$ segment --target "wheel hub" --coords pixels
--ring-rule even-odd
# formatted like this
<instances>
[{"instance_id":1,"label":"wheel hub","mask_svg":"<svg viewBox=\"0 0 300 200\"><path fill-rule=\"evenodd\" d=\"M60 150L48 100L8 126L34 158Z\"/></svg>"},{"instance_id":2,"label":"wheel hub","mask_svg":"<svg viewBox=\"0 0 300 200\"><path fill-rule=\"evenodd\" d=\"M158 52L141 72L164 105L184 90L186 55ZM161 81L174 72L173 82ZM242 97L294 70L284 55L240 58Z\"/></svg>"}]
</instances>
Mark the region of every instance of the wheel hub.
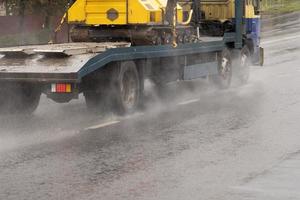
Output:
<instances>
[{"instance_id":1,"label":"wheel hub","mask_svg":"<svg viewBox=\"0 0 300 200\"><path fill-rule=\"evenodd\" d=\"M221 72L221 76L225 79L227 78L227 74L229 73L230 69L229 65L230 66L229 60L227 58L223 57L222 60L220 72Z\"/></svg>"},{"instance_id":2,"label":"wheel hub","mask_svg":"<svg viewBox=\"0 0 300 200\"><path fill-rule=\"evenodd\" d=\"M121 90L123 101L126 105L127 108L131 108L135 105L137 94L137 85L135 77L133 74L133 72L129 71L124 74L123 83L122 82Z\"/></svg>"},{"instance_id":3,"label":"wheel hub","mask_svg":"<svg viewBox=\"0 0 300 200\"><path fill-rule=\"evenodd\" d=\"M246 54L243 54L241 57L241 66L246 66L248 57Z\"/></svg>"}]
</instances>

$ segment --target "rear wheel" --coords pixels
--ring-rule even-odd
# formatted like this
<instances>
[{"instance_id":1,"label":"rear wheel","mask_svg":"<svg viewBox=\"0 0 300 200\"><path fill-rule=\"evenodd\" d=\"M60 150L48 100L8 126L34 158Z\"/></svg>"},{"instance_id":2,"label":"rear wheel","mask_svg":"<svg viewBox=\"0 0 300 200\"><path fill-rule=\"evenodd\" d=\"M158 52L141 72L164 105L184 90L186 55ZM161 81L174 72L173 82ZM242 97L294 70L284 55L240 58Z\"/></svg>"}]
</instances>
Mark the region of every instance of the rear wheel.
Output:
<instances>
[{"instance_id":1,"label":"rear wheel","mask_svg":"<svg viewBox=\"0 0 300 200\"><path fill-rule=\"evenodd\" d=\"M83 92L84 98L85 96L86 105L87 109L91 112L97 113L105 111L107 111L110 109L110 105L108 103L109 96L110 90L110 79L108 78L103 78L104 76L107 77L111 77L111 73L108 73L108 70L103 70L101 75L97 79L93 79L93 81L87 86Z\"/></svg>"},{"instance_id":2,"label":"rear wheel","mask_svg":"<svg viewBox=\"0 0 300 200\"><path fill-rule=\"evenodd\" d=\"M94 112L98 112L103 110L105 106L104 105L102 98L101 100L101 95L97 93L94 91L86 91L88 92L84 92L85 102L86 100L86 106L89 111Z\"/></svg>"},{"instance_id":3,"label":"rear wheel","mask_svg":"<svg viewBox=\"0 0 300 200\"><path fill-rule=\"evenodd\" d=\"M38 87L34 86L31 84L25 84L17 83L15 84L7 84L3 85L0 89L0 110L1 114L31 114L37 109L40 99L41 93L41 89Z\"/></svg>"},{"instance_id":4,"label":"rear wheel","mask_svg":"<svg viewBox=\"0 0 300 200\"><path fill-rule=\"evenodd\" d=\"M141 96L143 88L142 82L140 82L141 77L138 72L136 65L133 61L128 61L126 62L114 63L108 66L99 73L94 81L86 85L86 89L83 93L85 97L86 105L88 110L94 112L108 111L112 110L117 112L119 114L125 114L134 112L140 104L141 100Z\"/></svg>"},{"instance_id":5,"label":"rear wheel","mask_svg":"<svg viewBox=\"0 0 300 200\"><path fill-rule=\"evenodd\" d=\"M114 73L115 79L113 83L113 87L114 94L111 95L115 104L116 111L120 114L131 113L135 111L138 107L140 103L141 99L141 85L140 81L144 80L140 80L138 72L135 63L131 61L126 61L128 62L123 62L119 64L119 69Z\"/></svg>"},{"instance_id":6,"label":"rear wheel","mask_svg":"<svg viewBox=\"0 0 300 200\"><path fill-rule=\"evenodd\" d=\"M221 89L225 89L229 87L231 83L232 73L232 58L230 50L227 48L225 48L222 52L219 58L218 70L218 74L217 75L213 75L210 77L212 81L215 85Z\"/></svg>"},{"instance_id":7,"label":"rear wheel","mask_svg":"<svg viewBox=\"0 0 300 200\"><path fill-rule=\"evenodd\" d=\"M237 78L240 84L245 84L248 82L250 74L251 58L251 54L249 48L246 46L244 46L241 51L239 56L237 70L236 68L237 74Z\"/></svg>"}]
</instances>

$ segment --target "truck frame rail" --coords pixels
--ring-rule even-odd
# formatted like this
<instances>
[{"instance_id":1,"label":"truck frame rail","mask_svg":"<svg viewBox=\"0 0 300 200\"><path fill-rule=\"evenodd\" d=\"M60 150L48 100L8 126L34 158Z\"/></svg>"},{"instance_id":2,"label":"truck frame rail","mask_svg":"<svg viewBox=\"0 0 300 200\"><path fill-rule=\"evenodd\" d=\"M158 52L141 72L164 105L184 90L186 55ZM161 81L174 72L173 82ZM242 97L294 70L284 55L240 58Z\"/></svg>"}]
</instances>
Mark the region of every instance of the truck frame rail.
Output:
<instances>
[{"instance_id":1,"label":"truck frame rail","mask_svg":"<svg viewBox=\"0 0 300 200\"><path fill-rule=\"evenodd\" d=\"M27 81L50 82L57 81L80 82L83 77L104 66L112 62L117 61L144 59L181 56L207 52L219 51L223 49L225 43L234 42L234 34L227 34L225 38L217 37L207 37L201 38L201 42L189 44L182 44L175 48L171 45L145 46L131 47L129 43L122 42L106 43L73 43L46 45L39 45L19 47L4 48L0 48L0 80L21 81Z\"/></svg>"}]
</instances>

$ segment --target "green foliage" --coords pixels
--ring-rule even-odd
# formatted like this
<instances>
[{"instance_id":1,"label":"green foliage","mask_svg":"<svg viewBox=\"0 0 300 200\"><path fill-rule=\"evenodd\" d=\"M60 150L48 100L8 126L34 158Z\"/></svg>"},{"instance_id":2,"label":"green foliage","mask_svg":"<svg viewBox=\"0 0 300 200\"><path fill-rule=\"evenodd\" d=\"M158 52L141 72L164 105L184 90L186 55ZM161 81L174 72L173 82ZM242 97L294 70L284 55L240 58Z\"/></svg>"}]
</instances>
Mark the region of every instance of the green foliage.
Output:
<instances>
[{"instance_id":1,"label":"green foliage","mask_svg":"<svg viewBox=\"0 0 300 200\"><path fill-rule=\"evenodd\" d=\"M289 12L300 11L300 0L262 0L262 10L267 13L272 14L286 13Z\"/></svg>"},{"instance_id":2,"label":"green foliage","mask_svg":"<svg viewBox=\"0 0 300 200\"><path fill-rule=\"evenodd\" d=\"M17 45L32 44L47 43L50 39L51 34L53 34L55 27L51 27L52 20L63 15L67 8L68 0L5 0L7 12L7 15L12 16L20 16L20 21L14 26L18 26L21 31L24 25L23 22L23 16L30 15L36 15L42 17L43 23L43 29L41 26L41 30L33 33L22 33L22 30L19 34L11 35L0 35L0 46L10 46Z\"/></svg>"},{"instance_id":3,"label":"green foliage","mask_svg":"<svg viewBox=\"0 0 300 200\"><path fill-rule=\"evenodd\" d=\"M51 13L49 14L54 15L57 13L61 13L65 11L67 6L68 0L6 0L8 15L19 15L20 13L29 14L44 14Z\"/></svg>"}]
</instances>

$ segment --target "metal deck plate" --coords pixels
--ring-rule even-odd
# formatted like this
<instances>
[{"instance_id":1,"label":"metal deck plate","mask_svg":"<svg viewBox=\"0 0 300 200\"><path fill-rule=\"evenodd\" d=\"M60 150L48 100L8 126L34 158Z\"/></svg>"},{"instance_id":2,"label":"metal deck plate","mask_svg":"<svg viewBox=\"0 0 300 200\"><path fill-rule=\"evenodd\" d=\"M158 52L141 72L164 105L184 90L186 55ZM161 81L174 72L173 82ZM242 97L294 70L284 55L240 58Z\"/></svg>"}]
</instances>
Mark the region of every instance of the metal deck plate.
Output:
<instances>
[{"instance_id":1,"label":"metal deck plate","mask_svg":"<svg viewBox=\"0 0 300 200\"><path fill-rule=\"evenodd\" d=\"M59 76L59 74L69 74L62 77L67 78L71 74L76 74L90 59L103 52L109 49L123 47L128 47L130 43L71 43L63 44L41 45L18 47L0 48L0 79L4 78L7 79L13 79L22 78L27 80L30 77L39 77L43 80L50 75L54 77Z\"/></svg>"},{"instance_id":2,"label":"metal deck plate","mask_svg":"<svg viewBox=\"0 0 300 200\"><path fill-rule=\"evenodd\" d=\"M61 56L59 55L69 56L82 54L95 53L100 53L105 51L106 50L111 48L126 47L130 46L130 44L128 43L70 43L66 44L62 44L44 45L34 49L34 53L46 55L56 55Z\"/></svg>"},{"instance_id":3,"label":"metal deck plate","mask_svg":"<svg viewBox=\"0 0 300 200\"><path fill-rule=\"evenodd\" d=\"M4 48L0 48L0 54L1 54L12 57L30 56L34 54L40 54L54 56L69 56L82 54L95 53L100 53L108 49L122 47L129 47L131 43L119 42L108 42L104 43L70 43L56 44L42 45L26 46L14 47Z\"/></svg>"},{"instance_id":4,"label":"metal deck plate","mask_svg":"<svg viewBox=\"0 0 300 200\"><path fill-rule=\"evenodd\" d=\"M5 56L20 57L29 56L33 54L34 54L33 47L28 48L24 47L15 47L17 48L13 47L15 48L1 48L0 50L0 54L7 55Z\"/></svg>"}]
</instances>

